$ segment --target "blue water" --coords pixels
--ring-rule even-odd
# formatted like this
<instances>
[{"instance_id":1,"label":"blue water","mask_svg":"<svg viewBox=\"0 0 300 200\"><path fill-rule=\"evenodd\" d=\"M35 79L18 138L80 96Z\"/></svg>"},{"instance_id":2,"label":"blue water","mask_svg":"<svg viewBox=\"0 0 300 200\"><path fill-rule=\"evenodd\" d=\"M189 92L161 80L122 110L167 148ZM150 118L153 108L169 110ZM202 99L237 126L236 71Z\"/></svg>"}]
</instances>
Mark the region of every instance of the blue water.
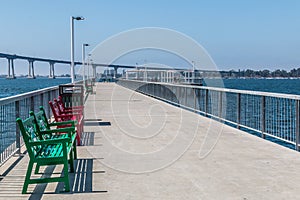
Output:
<instances>
[{"instance_id":1,"label":"blue water","mask_svg":"<svg viewBox=\"0 0 300 200\"><path fill-rule=\"evenodd\" d=\"M222 87L234 89L249 90L269 92L278 93L295 94L300 95L300 79L222 79L224 80L216 79L204 79L204 85L214 87ZM0 78L0 98L11 96L31 91L61 84L65 84L71 82L70 78L61 78L51 79L44 77L39 77L35 79L20 78L14 79L10 79Z\"/></svg>"},{"instance_id":2,"label":"blue water","mask_svg":"<svg viewBox=\"0 0 300 200\"><path fill-rule=\"evenodd\" d=\"M60 84L64 84L72 82L70 78L61 78L51 79L44 77L39 77L35 79L20 78L14 79L10 79L0 78L0 98L2 98L15 95L32 91L52 86L56 86Z\"/></svg>"},{"instance_id":3,"label":"blue water","mask_svg":"<svg viewBox=\"0 0 300 200\"><path fill-rule=\"evenodd\" d=\"M221 80L215 79L205 79L204 81L204 85L214 87L223 87L227 88L245 90L262 91L267 92L278 93L293 94L300 95L300 79L225 79Z\"/></svg>"}]
</instances>

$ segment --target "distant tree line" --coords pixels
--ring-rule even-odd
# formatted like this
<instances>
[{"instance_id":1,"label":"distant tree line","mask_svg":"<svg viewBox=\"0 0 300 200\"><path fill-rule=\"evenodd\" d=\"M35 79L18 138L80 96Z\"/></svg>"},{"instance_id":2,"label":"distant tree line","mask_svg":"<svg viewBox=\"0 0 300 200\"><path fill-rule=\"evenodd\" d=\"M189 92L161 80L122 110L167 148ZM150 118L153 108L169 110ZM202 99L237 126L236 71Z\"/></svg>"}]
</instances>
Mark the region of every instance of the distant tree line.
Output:
<instances>
[{"instance_id":1,"label":"distant tree line","mask_svg":"<svg viewBox=\"0 0 300 200\"><path fill-rule=\"evenodd\" d=\"M246 70L242 70L234 71L236 70L224 71L220 71L222 77L232 77L239 78L237 77L254 78L281 78L296 77L300 77L300 68L296 69L295 68L289 71L283 70L278 69L274 71L267 70L267 69L255 71L255 70L248 69Z\"/></svg>"}]
</instances>

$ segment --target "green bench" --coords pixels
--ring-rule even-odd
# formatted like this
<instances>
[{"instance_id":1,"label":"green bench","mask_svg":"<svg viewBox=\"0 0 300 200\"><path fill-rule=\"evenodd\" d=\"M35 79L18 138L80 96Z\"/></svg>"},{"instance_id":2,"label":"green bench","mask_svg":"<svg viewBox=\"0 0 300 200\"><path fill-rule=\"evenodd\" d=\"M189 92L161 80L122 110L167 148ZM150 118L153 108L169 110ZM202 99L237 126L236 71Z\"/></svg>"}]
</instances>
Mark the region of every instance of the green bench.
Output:
<instances>
[{"instance_id":1,"label":"green bench","mask_svg":"<svg viewBox=\"0 0 300 200\"><path fill-rule=\"evenodd\" d=\"M38 132L36 128L36 122L34 117L32 116L22 121L19 117L17 120L17 123L19 127L30 159L29 162L22 191L23 194L27 193L27 189L29 184L34 184L56 182L64 182L66 192L70 191L69 174L69 163L70 165L70 171L74 173L74 157L76 149L75 146L75 138L70 137L71 131L63 130L67 132L63 134L51 134L49 137L49 133L41 134L43 132ZM39 173L40 166L57 165L63 165L63 171L64 175L61 177L49 177L31 178L33 168L34 164L36 164L34 173L37 174Z\"/></svg>"},{"instance_id":2,"label":"green bench","mask_svg":"<svg viewBox=\"0 0 300 200\"><path fill-rule=\"evenodd\" d=\"M69 134L70 142L73 142L76 138L76 131L75 127L77 122L72 120L68 121L58 122L54 122L50 123L49 121L50 121L47 117L44 109L42 105L41 107L40 105L39 112L35 113L31 110L29 114L34 118L35 127L38 134L43 136L43 139L47 139L56 138L60 136L57 134L65 133ZM74 143L74 154L74 159L77 159L77 152L76 143ZM63 128L57 128L59 127L65 127Z\"/></svg>"},{"instance_id":3,"label":"green bench","mask_svg":"<svg viewBox=\"0 0 300 200\"><path fill-rule=\"evenodd\" d=\"M93 85L90 81L86 80L85 79L85 83L84 81L85 85L86 93L94 94L93 93Z\"/></svg>"}]
</instances>

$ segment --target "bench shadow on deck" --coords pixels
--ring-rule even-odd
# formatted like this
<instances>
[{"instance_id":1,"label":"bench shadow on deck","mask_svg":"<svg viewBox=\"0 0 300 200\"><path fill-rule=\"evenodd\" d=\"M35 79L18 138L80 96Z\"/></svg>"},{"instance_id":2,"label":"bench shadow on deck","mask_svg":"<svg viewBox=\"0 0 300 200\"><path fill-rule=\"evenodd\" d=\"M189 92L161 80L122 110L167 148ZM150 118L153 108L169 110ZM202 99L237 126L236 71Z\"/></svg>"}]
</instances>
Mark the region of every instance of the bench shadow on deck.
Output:
<instances>
[{"instance_id":1,"label":"bench shadow on deck","mask_svg":"<svg viewBox=\"0 0 300 200\"><path fill-rule=\"evenodd\" d=\"M25 150L22 154L18 155L18 156L6 170L1 174L0 181L1 184L13 184L12 179L19 183L13 187L17 187L13 191L5 187L0 190L0 199L13 197L14 198L22 197L30 199L41 199L45 195L51 195L57 194L66 195L80 193L107 193L107 190L93 190L93 176L96 174L103 174L107 173L103 170L95 170L94 164L95 158L80 158L74 161L74 165L75 173L69 173L70 186L71 190L70 192L64 192L64 182L55 183L55 187L49 190L48 183L34 185L28 190L27 195L21 195L21 192L17 190L17 188L21 189L22 188L25 175L19 174L15 174L14 171L19 171L28 168L23 164L27 164L27 160L22 160L27 157L27 151ZM44 167L41 173L36 174L42 177L50 177L51 175L58 176L63 176L63 172L59 165L57 170L55 165ZM87 146L94 146L95 132L84 132L82 135L82 147Z\"/></svg>"},{"instance_id":2,"label":"bench shadow on deck","mask_svg":"<svg viewBox=\"0 0 300 200\"><path fill-rule=\"evenodd\" d=\"M71 192L62 192L64 189L64 183L61 182L56 185L55 191L51 192L46 191L47 184L40 184L36 185L34 190L30 193L31 195L28 199L41 199L44 194L64 194L87 193L105 193L109 191L105 190L93 190L93 174L103 174L106 172L103 170L95 171L93 166L94 166L94 158L78 158L74 164L75 172L69 174L70 178L70 182ZM94 142L95 132L84 132L82 135L82 146L93 146ZM62 172L54 172L55 166L50 166L46 168L44 175L48 176L52 174L62 174Z\"/></svg>"},{"instance_id":3,"label":"bench shadow on deck","mask_svg":"<svg viewBox=\"0 0 300 200\"><path fill-rule=\"evenodd\" d=\"M105 193L108 191L104 190L93 190L93 185L92 187L93 179L93 174L98 173L103 174L106 172L104 171L93 171L93 167L94 159L78 159L75 163L75 173L71 173L69 174L70 178L70 182L71 192L62 192L64 188L64 184L62 182L57 184L55 191L51 192L47 192L46 190L47 184L40 184L36 185L34 190L30 193L32 195L28 198L31 199L41 199L44 194L64 194L85 193ZM54 172L55 166L51 166L46 168L44 175L57 174L61 174L61 172Z\"/></svg>"}]
</instances>

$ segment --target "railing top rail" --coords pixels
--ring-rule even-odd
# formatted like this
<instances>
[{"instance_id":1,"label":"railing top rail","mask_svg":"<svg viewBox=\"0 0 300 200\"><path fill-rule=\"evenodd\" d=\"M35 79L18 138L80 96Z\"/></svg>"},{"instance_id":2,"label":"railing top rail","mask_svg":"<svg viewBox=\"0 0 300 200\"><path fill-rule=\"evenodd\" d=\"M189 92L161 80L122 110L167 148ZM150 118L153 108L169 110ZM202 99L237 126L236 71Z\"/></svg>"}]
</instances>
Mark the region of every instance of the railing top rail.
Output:
<instances>
[{"instance_id":1,"label":"railing top rail","mask_svg":"<svg viewBox=\"0 0 300 200\"><path fill-rule=\"evenodd\" d=\"M264 92L259 91L241 90L236 89L220 88L216 87L200 86L193 85L177 84L172 83L154 82L150 82L134 80L120 79L122 80L136 82L145 83L158 84L168 86L184 87L189 88L207 89L210 90L224 92L233 93L246 94L253 95L270 97L281 98L297 100L300 100L300 95L286 94L282 93L278 93Z\"/></svg>"},{"instance_id":2,"label":"railing top rail","mask_svg":"<svg viewBox=\"0 0 300 200\"><path fill-rule=\"evenodd\" d=\"M49 91L58 90L59 86L57 85L58 86L54 86L41 89L28 92L16 95L3 98L0 99L0 106L7 104L27 98L41 94ZM78 81L74 83L77 84L81 83L81 81Z\"/></svg>"},{"instance_id":3,"label":"railing top rail","mask_svg":"<svg viewBox=\"0 0 300 200\"><path fill-rule=\"evenodd\" d=\"M28 92L16 95L3 98L0 99L0 106L7 104L24 99L25 98L27 98L40 94L57 89L58 89L58 86L52 86L54 87L50 87L41 89Z\"/></svg>"}]
</instances>

